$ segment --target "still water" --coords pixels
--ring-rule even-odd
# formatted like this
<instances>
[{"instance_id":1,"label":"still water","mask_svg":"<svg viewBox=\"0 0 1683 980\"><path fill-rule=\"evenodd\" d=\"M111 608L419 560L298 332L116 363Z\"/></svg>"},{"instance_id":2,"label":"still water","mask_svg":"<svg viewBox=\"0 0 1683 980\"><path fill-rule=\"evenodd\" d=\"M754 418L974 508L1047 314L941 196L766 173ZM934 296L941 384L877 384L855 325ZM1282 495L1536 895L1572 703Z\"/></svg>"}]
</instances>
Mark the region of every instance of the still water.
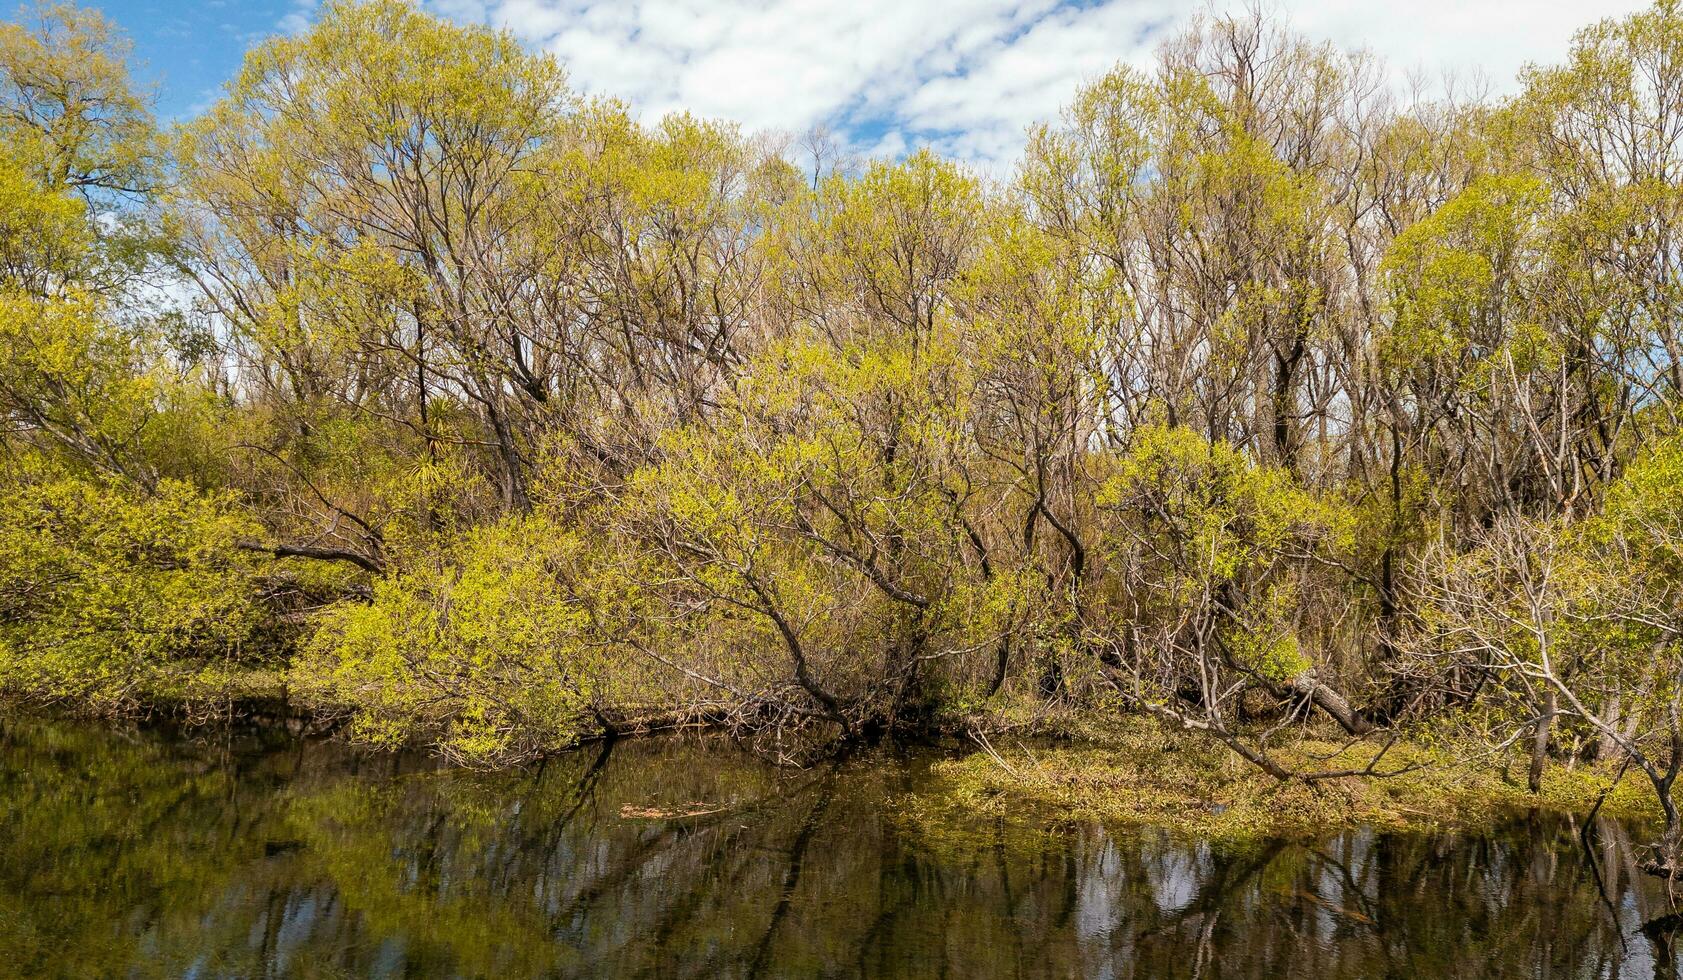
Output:
<instances>
[{"instance_id":1,"label":"still water","mask_svg":"<svg viewBox=\"0 0 1683 980\"><path fill-rule=\"evenodd\" d=\"M589 748L523 771L490 775L442 770L421 757L358 753L336 744L247 734L197 741L152 731L10 719L0 723L0 975L100 977L426 976L463 977L1220 977L1429 978L1675 976L1674 936L1643 924L1670 912L1662 891L1632 871L1636 851L1623 827L1603 825L1590 861L1571 821L1518 818L1484 835L1348 833L1309 844L1283 842L1231 849L1175 843L1159 834L966 814L944 802L926 756L869 759L803 772L778 771L719 744L647 739Z\"/></svg>"}]
</instances>

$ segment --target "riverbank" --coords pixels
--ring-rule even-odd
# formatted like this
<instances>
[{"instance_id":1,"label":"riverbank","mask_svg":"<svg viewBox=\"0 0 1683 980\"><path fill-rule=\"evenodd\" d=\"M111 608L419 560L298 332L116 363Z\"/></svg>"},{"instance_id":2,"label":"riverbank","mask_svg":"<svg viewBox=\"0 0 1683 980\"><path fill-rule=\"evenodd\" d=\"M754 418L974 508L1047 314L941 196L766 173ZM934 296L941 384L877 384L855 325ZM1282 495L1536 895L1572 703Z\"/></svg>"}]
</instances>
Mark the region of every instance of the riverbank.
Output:
<instances>
[{"instance_id":1,"label":"riverbank","mask_svg":"<svg viewBox=\"0 0 1683 980\"><path fill-rule=\"evenodd\" d=\"M1111 825L1160 827L1187 838L1231 842L1270 838L1305 838L1359 826L1414 830L1483 827L1517 811L1532 809L1581 816L1601 802L1600 815L1642 821L1659 816L1651 790L1634 771L1614 784L1615 768L1550 763L1536 795L1526 790L1524 760L1402 741L1389 747L1374 769L1382 775L1347 776L1312 783L1277 781L1217 743L1167 729L1148 719L1125 719L1108 726L1085 726L1079 740L1046 746L995 737L986 748L934 767L948 782L956 804L982 812L1017 815L1031 810L1052 818L1095 819ZM1365 769L1385 745L1383 741L1344 741L1311 735L1273 749L1280 761L1295 769Z\"/></svg>"},{"instance_id":2,"label":"riverbank","mask_svg":"<svg viewBox=\"0 0 1683 980\"><path fill-rule=\"evenodd\" d=\"M285 670L207 665L195 670L158 672L121 685L106 685L92 692L73 690L56 691L0 690L0 712L106 723L161 721L190 728L211 728L230 725L250 725L285 729L293 733L325 734L341 726L344 714L298 701L289 689Z\"/></svg>"},{"instance_id":3,"label":"riverbank","mask_svg":"<svg viewBox=\"0 0 1683 980\"><path fill-rule=\"evenodd\" d=\"M1362 825L1403 831L1487 827L1516 812L1530 810L1581 816L1600 804L1600 815L1643 822L1660 816L1650 787L1633 771L1614 785L1615 768L1553 762L1544 771L1541 790L1533 795L1525 786L1525 761L1516 754L1506 758L1473 747L1375 739L1351 742L1322 732L1279 743L1270 753L1293 770L1364 770L1382 753L1371 775L1354 775L1314 782L1279 782L1213 740L1169 729L1151 719L1069 711L997 732L1002 717L970 716L937 726L950 737L968 729L984 733L930 768L942 806L1004 816L1033 815L1054 821L1098 821L1115 827L1153 827L1185 839L1240 843L1269 838L1306 839ZM133 702L118 715L193 727L239 724L271 728L293 735L345 734L343 715L290 700L283 677L265 671L221 678L214 695L203 685ZM9 712L112 718L112 714L73 704L46 705L0 699ZM710 728L704 718L667 719L665 724L627 724L613 735L632 737Z\"/></svg>"}]
</instances>

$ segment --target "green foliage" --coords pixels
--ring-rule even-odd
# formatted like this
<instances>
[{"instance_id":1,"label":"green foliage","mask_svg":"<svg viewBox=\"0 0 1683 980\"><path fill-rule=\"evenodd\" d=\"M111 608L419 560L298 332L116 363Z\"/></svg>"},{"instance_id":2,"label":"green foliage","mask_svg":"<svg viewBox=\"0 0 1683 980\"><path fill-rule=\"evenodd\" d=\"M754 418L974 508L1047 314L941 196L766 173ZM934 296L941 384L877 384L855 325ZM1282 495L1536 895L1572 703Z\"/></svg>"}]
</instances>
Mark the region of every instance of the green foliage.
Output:
<instances>
[{"instance_id":1,"label":"green foliage","mask_svg":"<svg viewBox=\"0 0 1683 980\"><path fill-rule=\"evenodd\" d=\"M1683 496L1683 439L1671 435L1651 446L1608 491L1605 513L1592 532L1609 545L1616 539L1630 549L1623 557L1635 559L1645 571L1658 576L1656 584L1683 585L1683 509L1678 506Z\"/></svg>"},{"instance_id":2,"label":"green foliage","mask_svg":"<svg viewBox=\"0 0 1683 980\"><path fill-rule=\"evenodd\" d=\"M149 111L127 75L127 44L99 11L79 8L69 3L40 3L30 11L34 24L0 22L0 142L10 150L8 162L28 170L33 177L49 187L73 187L90 196L141 190L149 185L156 167L156 135Z\"/></svg>"},{"instance_id":3,"label":"green foliage","mask_svg":"<svg viewBox=\"0 0 1683 980\"><path fill-rule=\"evenodd\" d=\"M1399 235L1386 255L1382 269L1392 280L1396 312L1392 332L1386 339L1385 360L1401 370L1422 363L1442 367L1457 362L1465 352L1474 358L1488 356L1505 341L1502 325L1514 307L1522 308L1526 298L1515 293L1524 286L1524 246L1547 200L1547 185L1531 175L1482 178L1430 216Z\"/></svg>"},{"instance_id":4,"label":"green foliage","mask_svg":"<svg viewBox=\"0 0 1683 980\"><path fill-rule=\"evenodd\" d=\"M270 664L274 653L266 611L258 601L252 560L234 549L235 543L254 529L225 493L205 494L177 481L163 480L153 493L140 493L120 482L80 477L38 460L25 459L9 465L0 486L0 690L29 697L85 705L101 711L119 710L152 700L212 696L228 669Z\"/></svg>"},{"instance_id":5,"label":"green foliage","mask_svg":"<svg viewBox=\"0 0 1683 980\"><path fill-rule=\"evenodd\" d=\"M1246 625L1222 631L1222 641L1236 662L1255 672L1266 681L1279 685L1287 684L1312 666L1300 646L1294 623L1299 607L1296 590L1289 585L1274 584L1258 590L1258 594L1248 597L1238 618Z\"/></svg>"},{"instance_id":6,"label":"green foliage","mask_svg":"<svg viewBox=\"0 0 1683 980\"><path fill-rule=\"evenodd\" d=\"M1323 505L1296 485L1282 468L1253 464L1244 453L1227 443L1210 441L1190 429L1149 426L1136 431L1131 449L1117 461L1113 473L1099 491L1096 503L1116 521L1111 541L1118 547L1132 550L1142 546L1163 561L1168 577L1159 584L1169 588L1168 602L1195 601L1195 596L1222 582L1249 582L1279 563L1289 545L1312 537L1328 525Z\"/></svg>"},{"instance_id":7,"label":"green foliage","mask_svg":"<svg viewBox=\"0 0 1683 980\"><path fill-rule=\"evenodd\" d=\"M46 296L68 282L84 279L92 239L84 202L67 190L52 191L33 179L13 156L0 161L0 280L8 289L35 296Z\"/></svg>"},{"instance_id":8,"label":"green foliage","mask_svg":"<svg viewBox=\"0 0 1683 980\"><path fill-rule=\"evenodd\" d=\"M113 318L104 304L82 292L46 300L0 289L0 405L39 451L51 453L74 467L151 487L161 478L214 481L222 462L215 457L222 440L216 430L221 414L215 399L194 370L173 364L156 322L123 323Z\"/></svg>"},{"instance_id":9,"label":"green foliage","mask_svg":"<svg viewBox=\"0 0 1683 980\"><path fill-rule=\"evenodd\" d=\"M587 542L580 536L537 518L509 520L470 531L448 554L379 580L369 604L343 604L326 611L292 671L292 684L303 696L350 711L356 736L389 747L423 740L466 764L487 764L571 745L582 731L603 659L593 597L568 587L585 571Z\"/></svg>"}]
</instances>

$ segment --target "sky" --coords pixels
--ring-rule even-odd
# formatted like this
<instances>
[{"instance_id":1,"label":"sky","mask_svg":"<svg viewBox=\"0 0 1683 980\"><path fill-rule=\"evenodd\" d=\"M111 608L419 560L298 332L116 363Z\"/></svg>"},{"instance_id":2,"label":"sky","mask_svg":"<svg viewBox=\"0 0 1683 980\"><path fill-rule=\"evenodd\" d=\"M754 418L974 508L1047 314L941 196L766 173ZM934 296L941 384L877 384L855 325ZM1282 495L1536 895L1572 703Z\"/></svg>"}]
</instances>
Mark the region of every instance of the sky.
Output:
<instances>
[{"instance_id":1,"label":"sky","mask_svg":"<svg viewBox=\"0 0 1683 980\"><path fill-rule=\"evenodd\" d=\"M1121 62L1147 66L1157 46L1201 9L1223 9L1239 0L417 0L441 16L510 28L526 45L556 53L580 91L623 98L647 122L677 109L738 122L747 130L805 131L821 124L858 152L894 157L924 144L988 170L1008 165L1021 148L1028 125L1053 118L1081 83ZM1371 50L1386 60L1395 76L1481 78L1497 93L1510 91L1523 64L1559 62L1579 26L1647 6L1640 0L1272 0L1265 6L1311 37ZM317 11L318 0L93 0L134 39L138 75L154 84L160 116L184 118L212 102L247 50L268 35L305 29Z\"/></svg>"}]
</instances>

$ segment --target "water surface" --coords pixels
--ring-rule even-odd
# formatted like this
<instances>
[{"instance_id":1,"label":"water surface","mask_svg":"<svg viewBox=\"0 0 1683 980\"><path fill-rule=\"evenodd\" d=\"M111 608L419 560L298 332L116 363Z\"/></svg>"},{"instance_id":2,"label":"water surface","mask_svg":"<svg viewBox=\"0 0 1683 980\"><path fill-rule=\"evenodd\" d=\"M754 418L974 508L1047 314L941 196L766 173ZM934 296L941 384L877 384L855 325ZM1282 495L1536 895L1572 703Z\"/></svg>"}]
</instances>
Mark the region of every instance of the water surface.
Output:
<instances>
[{"instance_id":1,"label":"water surface","mask_svg":"<svg viewBox=\"0 0 1683 980\"><path fill-rule=\"evenodd\" d=\"M69 723L0 721L0 974L28 976L148 977L519 976L598 977L1215 977L1430 978L1676 976L1676 960L1665 929L1639 927L1669 912L1662 890L1633 872L1636 850L1626 829L1603 823L1590 861L1571 820L1517 817L1483 834L1346 833L1316 842L1221 848L1177 843L1161 835L954 812L929 772L930 755L870 758L801 773L771 768L719 744L643 739L587 748L523 771L490 775L443 770L422 757L360 753L336 744L244 734L206 740Z\"/></svg>"}]
</instances>

